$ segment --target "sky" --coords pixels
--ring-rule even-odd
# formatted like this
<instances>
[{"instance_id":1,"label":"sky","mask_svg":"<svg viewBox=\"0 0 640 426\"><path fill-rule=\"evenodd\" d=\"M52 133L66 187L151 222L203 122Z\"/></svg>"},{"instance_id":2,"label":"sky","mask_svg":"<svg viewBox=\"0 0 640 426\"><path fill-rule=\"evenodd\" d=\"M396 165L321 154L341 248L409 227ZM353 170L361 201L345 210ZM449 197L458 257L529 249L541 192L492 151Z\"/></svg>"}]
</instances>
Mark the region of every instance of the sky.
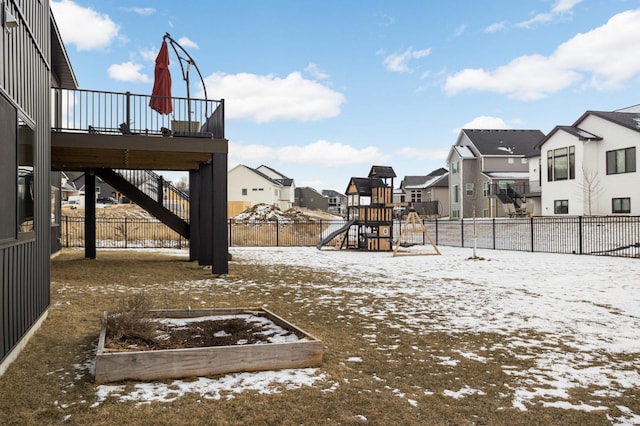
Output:
<instances>
[{"instance_id":1,"label":"sky","mask_svg":"<svg viewBox=\"0 0 640 426\"><path fill-rule=\"evenodd\" d=\"M640 413L637 408L603 402L601 398L633 394L640 386L640 359L634 355L640 351L639 329L640 283L629 278L640 274L640 263L632 258L491 250L477 250L483 260L470 260L471 248L439 247L442 255L393 257L391 253L325 250L319 251L312 247L231 248L234 261L247 265L282 266L307 268L330 278L305 282L277 280L266 283L234 276L158 284L168 291L187 290L193 295L193 304L207 304L205 295L214 287L220 292L228 291L256 296L255 306L268 306L275 290L286 286L294 303L308 307L309 321L322 329L326 306L345 306L343 322L364 321L370 334L354 337L363 346L375 346L380 353L378 361L367 358L361 351L340 351L330 347L333 362L347 365L345 376L334 376L322 366L317 368L230 374L186 380L137 382L126 386L119 384L97 386L95 408L111 397L140 404L172 401L190 397L209 399L233 398L241 392L257 391L262 394L292 392L301 387L312 386L329 393L358 380L360 391L379 393L384 397L406 399L408 411L420 406L446 403L447 398L496 399L495 385L490 382L468 384L451 378L468 367L469 360L490 365L500 362L505 374L516 378L508 395L501 395L505 409L528 410L538 405L566 410L571 413L596 411L612 425L640 424ZM416 334L441 333L451 334L452 352L445 357L439 347L412 345L414 360L437 358L440 368L432 371L435 383L451 383L444 391L427 388L409 375L405 379L407 391L391 388L383 378L388 364L406 356L407 339ZM58 370L50 372L72 381L68 386L80 386L92 373L93 354L86 354L86 361L75 364L73 374ZM497 333L501 338L478 346L461 343L456 337ZM65 309L65 295L82 290L61 282L52 284L60 298L55 307ZM119 294L121 285L101 286L100 292ZM406 250L416 253L434 252L430 246L414 246ZM68 402L69 417L76 406L88 403L84 401ZM366 420L367 411L353 410L361 420ZM520 365L513 365L512 359L527 359ZM161 251L167 253L179 253L186 258L187 251ZM388 336L388 328L398 330L397 335ZM577 405L575 395L582 395ZM515 275L513 265L519 265Z\"/></svg>"},{"instance_id":2,"label":"sky","mask_svg":"<svg viewBox=\"0 0 640 426\"><path fill-rule=\"evenodd\" d=\"M242 164L256 168L264 164L295 180L295 185L344 192L351 177L366 177L372 165L393 166L398 187L403 176L424 175L445 165L448 152L462 128L491 129L538 129L547 134L557 125L571 125L587 110L612 111L640 103L640 24L640 0L459 0L454 2L411 0L384 1L380 0L244 0L232 1L188 0L178 3L168 0L51 0L51 6L81 89L151 94L154 64L164 33L168 33L192 55L204 77L209 98L225 100L226 136L229 141L229 168ZM186 84L181 78L177 58L170 55L174 96L186 96ZM191 93L203 98L201 83L191 80Z\"/></svg>"}]
</instances>

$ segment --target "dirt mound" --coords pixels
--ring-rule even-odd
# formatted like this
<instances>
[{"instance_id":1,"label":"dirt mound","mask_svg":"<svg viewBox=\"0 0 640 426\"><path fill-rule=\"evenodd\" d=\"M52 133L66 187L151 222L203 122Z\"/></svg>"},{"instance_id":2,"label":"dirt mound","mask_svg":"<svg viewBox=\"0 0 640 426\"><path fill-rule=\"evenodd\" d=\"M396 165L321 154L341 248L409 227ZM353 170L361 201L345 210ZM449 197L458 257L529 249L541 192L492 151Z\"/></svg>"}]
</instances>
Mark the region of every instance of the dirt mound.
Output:
<instances>
[{"instance_id":1,"label":"dirt mound","mask_svg":"<svg viewBox=\"0 0 640 426\"><path fill-rule=\"evenodd\" d=\"M307 221L311 219L298 209L294 208L288 210L284 212L277 207L261 203L250 207L238 215L233 218L237 221L248 222L277 221L282 222L288 222Z\"/></svg>"},{"instance_id":2,"label":"dirt mound","mask_svg":"<svg viewBox=\"0 0 640 426\"><path fill-rule=\"evenodd\" d=\"M119 218L141 218L139 219L154 218L150 214L135 204L131 203L129 204L115 204L111 205L105 204L106 205L98 204L96 207L96 217L101 218L106 218L110 217ZM73 209L63 206L62 211L62 216L77 217L85 217L85 209Z\"/></svg>"}]
</instances>

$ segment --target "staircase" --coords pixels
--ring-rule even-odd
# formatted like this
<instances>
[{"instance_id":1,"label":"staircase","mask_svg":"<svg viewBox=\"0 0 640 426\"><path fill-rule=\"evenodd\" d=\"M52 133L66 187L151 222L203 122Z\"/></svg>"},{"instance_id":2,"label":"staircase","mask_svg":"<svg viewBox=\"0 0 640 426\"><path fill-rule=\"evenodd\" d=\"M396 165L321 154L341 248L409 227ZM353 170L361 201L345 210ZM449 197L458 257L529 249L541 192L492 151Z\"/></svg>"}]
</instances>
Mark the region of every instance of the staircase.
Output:
<instances>
[{"instance_id":1,"label":"staircase","mask_svg":"<svg viewBox=\"0 0 640 426\"><path fill-rule=\"evenodd\" d=\"M190 235L189 212L189 195L183 191L177 188L152 171L144 170L129 170L95 169L95 174L159 220L183 237L189 239Z\"/></svg>"},{"instance_id":2,"label":"staircase","mask_svg":"<svg viewBox=\"0 0 640 426\"><path fill-rule=\"evenodd\" d=\"M520 208L522 203L521 196L511 187L509 186L505 189L499 189L496 193L496 197L504 204L514 204L515 208Z\"/></svg>"}]
</instances>

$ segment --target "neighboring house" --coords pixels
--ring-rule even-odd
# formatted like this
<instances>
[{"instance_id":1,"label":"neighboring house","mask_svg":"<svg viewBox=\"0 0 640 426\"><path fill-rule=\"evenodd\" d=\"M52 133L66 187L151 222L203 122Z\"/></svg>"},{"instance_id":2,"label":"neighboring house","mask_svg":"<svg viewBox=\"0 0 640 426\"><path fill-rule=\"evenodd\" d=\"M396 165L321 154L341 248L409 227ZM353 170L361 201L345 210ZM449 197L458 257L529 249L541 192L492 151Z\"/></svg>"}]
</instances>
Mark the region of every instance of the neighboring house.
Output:
<instances>
[{"instance_id":1,"label":"neighboring house","mask_svg":"<svg viewBox=\"0 0 640 426\"><path fill-rule=\"evenodd\" d=\"M449 215L449 173L445 168L440 168L424 176L405 176L400 185L401 190L405 196L404 201L409 202L409 208L414 208L419 215L424 216L445 217Z\"/></svg>"},{"instance_id":2,"label":"neighboring house","mask_svg":"<svg viewBox=\"0 0 640 426\"><path fill-rule=\"evenodd\" d=\"M328 201L328 211L334 214L339 215L343 215L346 213L347 203L347 196L334 190L322 190L322 195L326 197Z\"/></svg>"},{"instance_id":3,"label":"neighboring house","mask_svg":"<svg viewBox=\"0 0 640 426\"><path fill-rule=\"evenodd\" d=\"M640 146L640 108L632 107L612 112L596 111L586 111L572 126L556 126L540 143L540 165L538 173L533 175L532 180L538 179L541 184L542 215L640 215L640 184L637 163L637 152Z\"/></svg>"},{"instance_id":4,"label":"neighboring house","mask_svg":"<svg viewBox=\"0 0 640 426\"><path fill-rule=\"evenodd\" d=\"M95 187L96 199L104 197L111 197L117 200L117 201L121 201L122 194L106 182L103 181L100 177L96 176L95 179ZM73 182L74 187L80 192L84 194L85 186L85 174L83 173L76 177L76 178Z\"/></svg>"},{"instance_id":5,"label":"neighboring house","mask_svg":"<svg viewBox=\"0 0 640 426\"><path fill-rule=\"evenodd\" d=\"M25 2L3 1L0 13L3 18L0 22L0 94L0 214L0 324L0 376L4 372L46 317L50 300L50 255L60 249L61 176L59 172L51 173L51 154L52 86L75 89L77 84L48 2Z\"/></svg>"},{"instance_id":6,"label":"neighboring house","mask_svg":"<svg viewBox=\"0 0 640 426\"><path fill-rule=\"evenodd\" d=\"M295 206L307 208L313 210L319 210L328 211L329 205L328 198L316 190L310 187L302 187L298 188L295 188Z\"/></svg>"},{"instance_id":7,"label":"neighboring house","mask_svg":"<svg viewBox=\"0 0 640 426\"><path fill-rule=\"evenodd\" d=\"M462 129L455 144L451 149L447 158L449 169L450 217L454 219L474 217L474 212L476 217L504 217L507 205L519 207L523 204L529 191L529 157L536 155L536 147L545 136L540 130L496 130Z\"/></svg>"},{"instance_id":8,"label":"neighboring house","mask_svg":"<svg viewBox=\"0 0 640 426\"><path fill-rule=\"evenodd\" d=\"M295 194L295 185L293 180L266 166L261 166L257 169L252 168L244 165L239 165L228 171L228 199L229 203L240 202L250 203L249 206L262 203L275 206L285 211L293 207Z\"/></svg>"}]
</instances>

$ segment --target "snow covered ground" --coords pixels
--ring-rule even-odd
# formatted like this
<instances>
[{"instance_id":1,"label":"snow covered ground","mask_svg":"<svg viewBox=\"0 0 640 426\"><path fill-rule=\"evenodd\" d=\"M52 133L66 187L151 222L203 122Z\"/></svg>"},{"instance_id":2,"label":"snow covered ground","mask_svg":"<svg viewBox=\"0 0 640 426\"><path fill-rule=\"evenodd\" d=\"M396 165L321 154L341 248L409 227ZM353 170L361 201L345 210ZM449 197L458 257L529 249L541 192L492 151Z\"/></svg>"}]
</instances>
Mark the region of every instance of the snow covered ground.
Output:
<instances>
[{"instance_id":1,"label":"snow covered ground","mask_svg":"<svg viewBox=\"0 0 640 426\"><path fill-rule=\"evenodd\" d=\"M640 259L484 250L477 251L482 260L470 260L471 249L440 247L442 256L418 256L394 257L389 253L373 253L329 250L319 251L314 248L231 248L233 258L248 264L301 266L318 271L340 271L332 283L304 283L305 287L312 287L322 296L313 301L316 310L335 302L335 298L347 299L352 312L380 321L388 321L388 326L399 330L421 333L444 332L453 334L490 332L505 336L502 342L475 352L460 351L460 357L482 362L497 351L530 360L526 369L503 364L505 374L518 378L519 387L512 389L511 406L523 410L534 404L577 410L608 410L593 403L569 403L569 392L574 388L590 389L594 401L599 396L616 395L640 387ZM266 393L271 389L292 388L323 383L327 392L339 385L339 378L328 378L321 368L227 375L217 380L204 379L187 383L178 380L172 384L150 383L136 385L134 391L125 393L122 386L98 386L99 402L108 396L118 396L124 400L135 400L141 403L173 399L186 392L194 392L209 398L219 398L221 388L229 392L241 392L244 387ZM640 413L619 405L620 416L606 414L611 424L640 424ZM463 388L447 390L443 395L455 398L484 394L481 389ZM230 285L231 277L213 279L218 286ZM432 251L431 247L411 247L411 252ZM447 359L442 363L455 368L457 360ZM203 283L192 282L181 285L197 287ZM345 358L344 362L361 362L353 358ZM263 302L269 303L266 288Z\"/></svg>"}]
</instances>

